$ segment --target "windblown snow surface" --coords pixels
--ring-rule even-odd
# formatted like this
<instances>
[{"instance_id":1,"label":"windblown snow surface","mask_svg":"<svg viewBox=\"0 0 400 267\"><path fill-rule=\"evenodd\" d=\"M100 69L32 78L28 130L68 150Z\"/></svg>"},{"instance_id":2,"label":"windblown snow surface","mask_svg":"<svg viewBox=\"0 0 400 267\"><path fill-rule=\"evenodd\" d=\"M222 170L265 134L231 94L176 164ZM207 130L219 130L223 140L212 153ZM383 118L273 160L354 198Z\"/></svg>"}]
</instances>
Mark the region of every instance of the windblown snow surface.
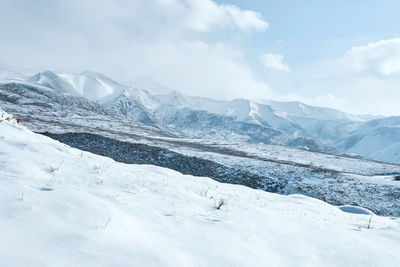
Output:
<instances>
[{"instance_id":1,"label":"windblown snow surface","mask_svg":"<svg viewBox=\"0 0 400 267\"><path fill-rule=\"evenodd\" d=\"M184 175L168 169L147 165L131 165L118 163L110 159L74 149L44 136L33 133L21 125L12 116L0 111L0 266L396 266L400 261L400 222L398 218L382 217L352 208L339 208L318 200L300 195L283 196L237 185L222 184L208 178ZM227 203L219 209L215 208L222 198Z\"/></svg>"}]
</instances>

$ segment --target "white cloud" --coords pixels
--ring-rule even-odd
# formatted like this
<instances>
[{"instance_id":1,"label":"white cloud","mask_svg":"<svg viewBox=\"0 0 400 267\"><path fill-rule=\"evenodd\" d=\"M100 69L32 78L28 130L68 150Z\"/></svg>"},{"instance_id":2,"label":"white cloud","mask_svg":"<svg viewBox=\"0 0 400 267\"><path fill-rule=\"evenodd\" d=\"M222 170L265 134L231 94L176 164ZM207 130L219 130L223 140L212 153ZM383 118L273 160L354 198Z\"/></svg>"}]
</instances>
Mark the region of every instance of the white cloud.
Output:
<instances>
[{"instance_id":1,"label":"white cloud","mask_svg":"<svg viewBox=\"0 0 400 267\"><path fill-rule=\"evenodd\" d=\"M400 79L400 38L384 40L352 48L345 52L341 57L318 62L311 65L300 68L289 77L283 77L286 83L284 88L291 88L286 94L291 96L292 100L297 100L312 104L327 106L339 109L350 113L400 116L399 105L400 93L399 89Z\"/></svg>"},{"instance_id":2,"label":"white cloud","mask_svg":"<svg viewBox=\"0 0 400 267\"><path fill-rule=\"evenodd\" d=\"M220 4L211 0L121 0L117 1L45 0L29 1L1 0L0 5L0 25L12 25L12 27L0 27L0 61L17 66L36 67L71 72L77 72L87 69L101 72L119 81L124 81L140 76L150 77L174 89L188 94L215 97L269 97L272 93L268 85L257 80L246 59L241 43L242 34L249 31L265 31L269 26L261 14L232 5Z\"/></svg>"},{"instance_id":3,"label":"white cloud","mask_svg":"<svg viewBox=\"0 0 400 267\"><path fill-rule=\"evenodd\" d=\"M375 74L387 76L400 73L400 38L394 38L396 39L383 40L365 45L365 46L354 47L347 52L346 55L351 62L356 71L363 72L367 72Z\"/></svg>"},{"instance_id":4,"label":"white cloud","mask_svg":"<svg viewBox=\"0 0 400 267\"><path fill-rule=\"evenodd\" d=\"M187 26L194 30L207 32L213 30L214 27L220 28L229 27L235 27L243 31L253 30L262 31L268 29L268 23L263 19L262 15L256 12L248 10L243 10L236 6L232 5L219 4L210 0L169 0L167 3L168 7L175 6L175 9L182 14L183 21L180 21L181 25ZM162 0L158 0L158 2L162 2Z\"/></svg>"},{"instance_id":5,"label":"white cloud","mask_svg":"<svg viewBox=\"0 0 400 267\"><path fill-rule=\"evenodd\" d=\"M143 76L147 73L152 73L152 78L161 82L172 88L188 94L207 97L214 97L224 99L245 97L248 98L267 98L273 95L272 91L268 85L255 79L254 75L250 67L245 64L242 53L235 48L220 43L216 44L209 44L197 41L198 42L183 42L178 44L169 42L156 43L135 48L135 53L141 56L136 59L144 63L132 70L138 74Z\"/></svg>"},{"instance_id":6,"label":"white cloud","mask_svg":"<svg viewBox=\"0 0 400 267\"><path fill-rule=\"evenodd\" d=\"M268 24L263 18L261 14L253 11L247 10L242 10L236 6L232 5L222 5L221 7L230 15L234 23L242 30L248 31L249 30L253 29L262 31L267 29L269 25Z\"/></svg>"},{"instance_id":7,"label":"white cloud","mask_svg":"<svg viewBox=\"0 0 400 267\"><path fill-rule=\"evenodd\" d=\"M290 68L289 68L288 64L284 63L283 60L283 56L280 54L276 54L266 53L262 55L261 54L260 59L263 64L265 68L275 70L286 72L290 72Z\"/></svg>"}]
</instances>

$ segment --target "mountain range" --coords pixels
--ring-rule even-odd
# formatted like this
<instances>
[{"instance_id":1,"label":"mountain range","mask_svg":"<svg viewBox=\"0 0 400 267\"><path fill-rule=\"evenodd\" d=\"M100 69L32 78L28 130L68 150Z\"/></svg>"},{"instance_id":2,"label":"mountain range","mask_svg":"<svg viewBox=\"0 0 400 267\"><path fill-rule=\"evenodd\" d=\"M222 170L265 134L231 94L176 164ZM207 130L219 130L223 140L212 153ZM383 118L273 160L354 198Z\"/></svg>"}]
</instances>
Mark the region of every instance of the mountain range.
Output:
<instances>
[{"instance_id":1,"label":"mountain range","mask_svg":"<svg viewBox=\"0 0 400 267\"><path fill-rule=\"evenodd\" d=\"M310 106L300 102L282 102L267 100L252 101L247 99L217 100L207 98L188 96L172 90L152 80L143 78L134 80L128 85L121 84L102 74L88 71L77 74L56 73L49 71L40 72L28 78L14 71L8 71L3 69L1 78L3 83L10 80L50 89L60 94L81 97L100 104L109 109L131 120L153 127L171 132L175 134L194 138L282 145L330 153L351 153L373 159L396 163L400 163L400 117L382 117L367 115L355 115L328 108Z\"/></svg>"}]
</instances>

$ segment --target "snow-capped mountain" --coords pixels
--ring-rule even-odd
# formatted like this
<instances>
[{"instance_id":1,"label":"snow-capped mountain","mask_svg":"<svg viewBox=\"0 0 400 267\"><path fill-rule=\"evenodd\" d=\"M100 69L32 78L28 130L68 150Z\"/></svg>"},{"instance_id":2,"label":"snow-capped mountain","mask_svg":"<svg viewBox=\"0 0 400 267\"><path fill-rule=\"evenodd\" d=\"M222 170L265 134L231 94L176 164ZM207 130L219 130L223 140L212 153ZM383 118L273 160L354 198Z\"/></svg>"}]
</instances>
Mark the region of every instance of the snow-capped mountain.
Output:
<instances>
[{"instance_id":1,"label":"snow-capped mountain","mask_svg":"<svg viewBox=\"0 0 400 267\"><path fill-rule=\"evenodd\" d=\"M283 196L238 185L224 184L205 177L195 177L155 166L118 163L111 159L69 147L42 135L33 133L18 122L15 117L0 110L0 225L2 230L0 266L177 266L281 266L304 265L327 266L395 266L400 260L398 251L400 242L399 218L375 216L370 210L348 205L336 207L319 200L300 195Z\"/></svg>"},{"instance_id":2,"label":"snow-capped mountain","mask_svg":"<svg viewBox=\"0 0 400 267\"><path fill-rule=\"evenodd\" d=\"M139 89L134 87L123 88L118 88L112 93L99 100L106 106L116 111L121 113L128 118L133 120L144 124L155 127L161 127L162 124L159 120L155 114L155 110L160 104L157 98L153 97L151 94L144 90Z\"/></svg>"},{"instance_id":3,"label":"snow-capped mountain","mask_svg":"<svg viewBox=\"0 0 400 267\"><path fill-rule=\"evenodd\" d=\"M294 101L290 102L282 102L266 100L260 102L270 105L273 109L278 110L287 116L295 123L299 125L311 135L319 140L323 140L329 144L346 135L362 124L363 122L378 118L378 116L349 114L335 109L310 106L303 103Z\"/></svg>"},{"instance_id":4,"label":"snow-capped mountain","mask_svg":"<svg viewBox=\"0 0 400 267\"><path fill-rule=\"evenodd\" d=\"M79 95L75 87L67 81L56 74L50 71L46 71L35 74L34 76L33 76L27 79L27 82L38 84L52 89L60 93L75 95L75 96Z\"/></svg>"},{"instance_id":5,"label":"snow-capped mountain","mask_svg":"<svg viewBox=\"0 0 400 267\"><path fill-rule=\"evenodd\" d=\"M53 93L63 94L95 101L100 105L131 120L176 134L189 137L213 139L218 140L240 141L291 146L325 152L337 153L346 152L364 155L375 159L393 162L400 162L397 152L397 141L400 137L388 120L366 115L354 115L328 108L314 107L298 102L256 101L244 99L237 99L229 101L216 100L200 97L187 96L175 91L171 91L167 88L149 79L138 79L135 86L128 86L122 85L101 74L87 71L77 74L62 74L45 71L26 79L26 84L39 90L51 89ZM374 128L375 132L363 130L373 119L378 120L383 119L379 130ZM356 146L347 145L357 139L364 140ZM169 92L161 94L149 93L144 86L155 92ZM380 134L385 141L374 142L374 138L381 141ZM375 142L375 146L368 143ZM8 81L3 79L3 84Z\"/></svg>"},{"instance_id":6,"label":"snow-capped mountain","mask_svg":"<svg viewBox=\"0 0 400 267\"><path fill-rule=\"evenodd\" d=\"M237 140L287 145L321 151L334 151L327 141L336 140L360 123L361 118L353 118L337 111L337 120L334 119L334 113L326 120L295 116L284 111L273 109L270 105L260 104L251 100L239 99L228 101L215 100L206 98L186 96L176 91L161 95L153 95L144 90L136 89L134 94L125 95L135 103L130 105L134 108L135 113L148 113L147 117L157 118L150 121L149 125L165 124L180 133L190 136L226 140ZM116 106L115 99L108 99L105 103L109 106ZM147 107L147 111L143 108L138 112L136 106ZM132 115L130 119L136 119ZM147 119L140 121L145 123Z\"/></svg>"},{"instance_id":7,"label":"snow-capped mountain","mask_svg":"<svg viewBox=\"0 0 400 267\"><path fill-rule=\"evenodd\" d=\"M187 97L177 92L173 92L169 94L158 96L165 104L169 104L173 106L177 106L181 108L188 108L194 110L200 110L232 118L233 120L257 125L270 127L281 131L290 135L296 135L302 131L301 127L292 122L292 121L279 111L272 109L271 106L259 104L253 101L245 99L237 99L230 101L221 101L197 97Z\"/></svg>"},{"instance_id":8,"label":"snow-capped mountain","mask_svg":"<svg viewBox=\"0 0 400 267\"><path fill-rule=\"evenodd\" d=\"M118 83L107 77L99 73L92 72L88 71L85 71L79 74L59 74L59 76L69 82L75 89L77 91L83 96L89 99L93 100L97 100L108 95L113 93L116 89L120 87Z\"/></svg>"},{"instance_id":9,"label":"snow-capped mountain","mask_svg":"<svg viewBox=\"0 0 400 267\"><path fill-rule=\"evenodd\" d=\"M348 114L331 108L314 107L298 102L261 101L265 104L245 99L238 99L230 101L215 100L199 97L189 97L175 91L161 95L152 95L144 90L136 90L136 94L130 94L129 98L145 107L149 107L148 113L153 114L153 118L151 126L161 122L170 126L179 132L189 136L268 143L286 145L311 149L319 151L333 151L332 147L341 150L391 162L400 162L396 149L400 135L394 130L389 121L383 119L383 124L387 123L392 129L379 129L390 137L384 142L375 142L379 146L371 146L367 143L374 140L365 137L365 141L359 144L359 148L344 146L338 140L349 138L354 139L353 135L362 132L366 133L363 129L364 125L368 125L368 121L379 118L377 116ZM268 133L267 137L259 132ZM144 94L147 97L136 97ZM111 100L107 105L113 105Z\"/></svg>"},{"instance_id":10,"label":"snow-capped mountain","mask_svg":"<svg viewBox=\"0 0 400 267\"><path fill-rule=\"evenodd\" d=\"M78 94L91 100L97 100L101 98L109 95L113 93L117 88L122 87L118 83L107 77L99 73L85 71L79 74L56 74L50 71L46 71L37 74L29 78L27 81L55 89L59 89L63 93Z\"/></svg>"},{"instance_id":11,"label":"snow-capped mountain","mask_svg":"<svg viewBox=\"0 0 400 267\"><path fill-rule=\"evenodd\" d=\"M349 133L348 136L337 141L337 146L342 149L357 154L366 155L371 158L381 159L390 162L400 162L400 117L388 117L369 121L364 123L355 130Z\"/></svg>"},{"instance_id":12,"label":"snow-capped mountain","mask_svg":"<svg viewBox=\"0 0 400 267\"><path fill-rule=\"evenodd\" d=\"M164 124L164 127L168 127L182 134L195 137L229 140L237 140L298 146L316 150L332 150L327 145L312 139L312 136L299 125L295 123L283 113L273 110L270 106L261 104L245 99L238 99L231 101L223 101L197 97L189 97L175 91L161 95L153 95L144 90L133 88L128 89L101 100L108 106L118 109L132 119L139 120L135 114L141 114L139 121L152 126ZM121 97L130 104L121 105Z\"/></svg>"}]
</instances>

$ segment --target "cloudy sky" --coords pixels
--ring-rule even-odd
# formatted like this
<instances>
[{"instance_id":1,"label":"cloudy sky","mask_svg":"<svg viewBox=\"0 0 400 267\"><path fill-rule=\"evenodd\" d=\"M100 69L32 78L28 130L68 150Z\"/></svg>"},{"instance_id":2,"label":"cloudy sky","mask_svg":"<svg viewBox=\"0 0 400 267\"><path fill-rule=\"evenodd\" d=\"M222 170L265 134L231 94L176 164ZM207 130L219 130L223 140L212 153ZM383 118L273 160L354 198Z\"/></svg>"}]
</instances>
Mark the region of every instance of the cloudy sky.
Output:
<instances>
[{"instance_id":1,"label":"cloudy sky","mask_svg":"<svg viewBox=\"0 0 400 267\"><path fill-rule=\"evenodd\" d=\"M60 72L80 72L84 70L98 71L120 82L126 82L136 77L147 77L187 94L227 99L234 98L298 100L314 105L338 108L349 112L391 115L400 115L400 15L400 0L339 0L335 1L321 0L298 1L294 0L228 0L224 1L200 0L0 0L0 62L21 69L48 69Z\"/></svg>"}]
</instances>

